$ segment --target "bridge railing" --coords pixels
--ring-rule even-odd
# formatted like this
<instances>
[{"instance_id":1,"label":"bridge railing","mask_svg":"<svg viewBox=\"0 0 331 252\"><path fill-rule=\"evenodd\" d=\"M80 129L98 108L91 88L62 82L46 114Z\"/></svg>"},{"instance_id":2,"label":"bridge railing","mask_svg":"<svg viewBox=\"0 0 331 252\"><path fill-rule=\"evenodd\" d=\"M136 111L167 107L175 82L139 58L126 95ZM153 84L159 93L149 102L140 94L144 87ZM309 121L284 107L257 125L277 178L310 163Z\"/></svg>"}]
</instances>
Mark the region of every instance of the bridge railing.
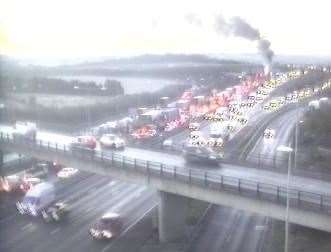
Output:
<instances>
[{"instance_id":1,"label":"bridge railing","mask_svg":"<svg viewBox=\"0 0 331 252\"><path fill-rule=\"evenodd\" d=\"M52 152L62 155L67 155L88 161L96 161L106 169L112 166L121 169L126 169L141 173L147 176L147 180L153 177L159 177L163 179L177 180L188 184L210 189L211 190L226 191L235 194L285 205L288 196L290 200L290 206L302 208L314 211L320 211L329 214L331 213L331 196L322 192L312 192L299 189L291 186L288 191L286 186L261 182L255 180L222 175L212 171L183 167L179 167L158 162L134 158L123 155L117 152L113 152L93 151L85 149L76 150L70 147L70 145L61 143L44 141L40 140L36 141L31 141L23 139L16 139L7 134L0 133L0 142L20 146L32 148L37 151L40 150Z\"/></svg>"}]
</instances>

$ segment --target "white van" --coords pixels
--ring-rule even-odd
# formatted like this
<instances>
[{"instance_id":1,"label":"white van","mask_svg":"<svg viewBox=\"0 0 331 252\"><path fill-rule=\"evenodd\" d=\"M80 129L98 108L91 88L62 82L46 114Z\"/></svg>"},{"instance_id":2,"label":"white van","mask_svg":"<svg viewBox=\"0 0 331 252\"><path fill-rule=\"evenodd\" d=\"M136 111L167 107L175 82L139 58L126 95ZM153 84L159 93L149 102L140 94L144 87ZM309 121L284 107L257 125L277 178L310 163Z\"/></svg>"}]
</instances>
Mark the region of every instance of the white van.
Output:
<instances>
[{"instance_id":1,"label":"white van","mask_svg":"<svg viewBox=\"0 0 331 252\"><path fill-rule=\"evenodd\" d=\"M21 202L17 202L16 204L18 211L22 214L37 216L44 210L48 208L55 200L55 189L53 185L49 183L40 183L35 186L28 191L25 196Z\"/></svg>"}]
</instances>

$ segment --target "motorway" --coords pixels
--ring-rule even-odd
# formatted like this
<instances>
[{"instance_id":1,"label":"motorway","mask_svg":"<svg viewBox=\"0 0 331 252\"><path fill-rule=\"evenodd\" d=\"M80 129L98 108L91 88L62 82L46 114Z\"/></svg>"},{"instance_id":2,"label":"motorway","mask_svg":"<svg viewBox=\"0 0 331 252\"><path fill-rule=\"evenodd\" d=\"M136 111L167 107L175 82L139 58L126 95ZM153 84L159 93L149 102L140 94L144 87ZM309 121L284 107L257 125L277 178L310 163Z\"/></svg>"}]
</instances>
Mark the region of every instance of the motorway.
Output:
<instances>
[{"instance_id":1,"label":"motorway","mask_svg":"<svg viewBox=\"0 0 331 252\"><path fill-rule=\"evenodd\" d=\"M143 161L147 160L151 162L163 163L170 167L177 167L179 171L186 173L189 168L194 168L198 175L202 171L207 171L214 175L238 178L245 180L246 179L253 181L286 187L286 177L284 174L257 168L246 168L248 167L234 164L230 164L223 163L218 166L206 166L203 164L195 164L187 163L184 158L180 155L171 154L162 152L143 149L130 147L128 147L123 151L102 150L104 157L110 158L114 152L115 161L121 161L123 156L128 158L126 159L129 163L129 160L137 159ZM304 191L309 183L309 192L313 192L317 193L324 192L331 192L331 185L327 182L314 179L296 176L292 176L292 188ZM55 134L49 134L45 132L41 132L36 139L38 139L37 144L41 139L45 148L47 148L47 141L52 138L52 148L54 148L54 137L57 141L59 150L65 145L67 150L69 149L68 142L60 142L63 140L68 139L71 137L60 135L57 138ZM151 166L151 169L159 170L159 167ZM101 155L98 151L95 156ZM5 129L0 127L1 132ZM280 144L282 142L276 142ZM288 132L286 129L285 133Z\"/></svg>"},{"instance_id":2,"label":"motorway","mask_svg":"<svg viewBox=\"0 0 331 252\"><path fill-rule=\"evenodd\" d=\"M127 228L142 216L150 209L158 204L156 192L143 187L112 180L106 177L79 172L78 176L72 178L67 181L54 180L58 193L59 199L67 202L71 205L72 209L68 223L51 225L19 216L16 211L12 211L10 215L1 215L0 223L4 228L0 228L0 251L115 251L112 243L99 243L91 240L87 232L88 228L104 213L108 211L119 211L125 218L125 224ZM268 220L266 217L244 212L239 210L222 207L214 206L209 214L204 228L191 251L257 251L261 244ZM262 153L272 160L277 146L281 144L288 144L290 137L290 129L289 124L295 124L294 114L298 111L290 111L271 123L270 128L276 129L276 137L273 143L265 143L262 135L248 155L248 160L254 159L258 153ZM194 167L210 170L226 176L233 176L251 179L259 179L267 183L280 182L283 176L278 177L273 174L257 169L244 169L238 166L224 164L220 167L205 168L198 166ZM161 162L180 167L188 166L182 156L128 147L120 154L133 158L146 159L157 162ZM70 143L71 137L44 131L37 134L39 139L45 141L58 142L66 145ZM140 242L134 244L122 242L123 251L136 251L152 232L152 227L150 226L142 232ZM299 178L295 178L298 188L305 188L306 181ZM175 137L174 140L179 142L187 137L187 132ZM13 209L13 199L6 199L6 203ZM10 133L10 128L4 126L0 128ZM316 190L314 186L310 189L319 191L319 186ZM331 192L331 186L327 191Z\"/></svg>"},{"instance_id":3,"label":"motorway","mask_svg":"<svg viewBox=\"0 0 331 252\"><path fill-rule=\"evenodd\" d=\"M129 218L126 224L132 223L136 220L152 207L157 204L157 196L155 192L142 187L112 180L106 177L102 177L98 175L93 175L80 172L77 177L70 178L70 181L61 181L55 180L54 183L58 191L58 199L69 203L72 209L68 223L56 225L50 225L34 220L20 216L14 209L14 199L8 203L12 210L10 215L5 215L0 221L1 225L8 228L0 230L0 251L45 251L46 247L48 251L111 251L111 243L99 243L92 241L87 232L88 228L105 212L109 210L116 210ZM185 160L180 156L127 147L121 154L142 159L147 158L156 161L165 160L172 165L185 166ZM54 139L63 144L67 144L73 139L69 136L65 136L46 131L38 132L38 139L45 141L54 141ZM146 240L146 236L150 236L152 231L151 227L146 227L143 233L145 237L141 241ZM246 215L242 211L238 211L242 213L238 217L241 223L245 223ZM134 251L133 245L127 245L123 251ZM10 132L12 128L4 126L0 129ZM222 216L224 220L229 219L229 212ZM186 133L181 135L181 140L187 137ZM136 248L142 245L138 243ZM236 235L237 239L241 239Z\"/></svg>"},{"instance_id":4,"label":"motorway","mask_svg":"<svg viewBox=\"0 0 331 252\"><path fill-rule=\"evenodd\" d=\"M26 216L20 216L14 207L14 198L7 198L1 209L11 209L10 214L1 215L0 224L1 224L0 235L0 251L32 251L36 252L53 251L116 251L111 248L116 245L116 240L112 243L94 241L88 234L89 227L95 222L105 213L109 211L114 212L118 212L124 217L124 230L128 228L138 219L151 209L157 205L157 199L155 191L139 186L112 180L108 177L104 177L79 171L78 175L67 180L59 180L54 177L54 182L57 192L57 198L69 204L71 209L68 219L61 223L45 223L40 220L30 218ZM152 226L148 226L140 236L139 242L121 244L124 251L136 251L151 234L152 230Z\"/></svg>"},{"instance_id":5,"label":"motorway","mask_svg":"<svg viewBox=\"0 0 331 252\"><path fill-rule=\"evenodd\" d=\"M193 241L190 251L195 252L200 252L204 251L213 252L217 252L221 251L228 252L255 252L259 250L263 241L264 233L267 229L267 217L265 217L239 210L226 207L214 206L208 211L210 211L204 222L204 225L197 240Z\"/></svg>"},{"instance_id":6,"label":"motorway","mask_svg":"<svg viewBox=\"0 0 331 252\"><path fill-rule=\"evenodd\" d=\"M156 193L140 187L119 182L113 182L109 179L101 177L97 175L93 175L85 181L81 182L76 186L74 182L70 186L70 190L64 189L66 193L61 192L62 184L59 184L60 198L66 199L69 203L73 202L73 223L77 222L79 225L72 227L60 227L66 235L61 236L62 232L58 231L57 227L52 228L46 227L41 223L36 223L23 219L13 225L5 232L1 233L1 238L4 237L7 242L1 244L0 249L16 249L11 251L18 251L30 245L20 246L16 240L33 240L30 246L37 246L39 239L45 239L44 235L48 232L48 236L55 240L63 238L68 244L61 244L61 250L58 249L53 251L60 251L70 246L75 249L79 247L80 251L83 251L83 244L76 242L82 239L85 241L84 248L92 248L91 242L86 231L90 225L108 209L116 208L116 204L122 205L121 212L126 213L126 209L131 218L131 222L136 219L152 206L152 204L145 208L145 202L150 202L152 197L156 205ZM206 249L207 244L211 245L208 251L219 251L220 248L225 251L256 251L260 244L265 229L266 217L244 212L239 210L220 207L214 207L213 212L208 219L210 224L205 225L209 227L200 237L196 243L198 247L192 251L200 251L199 247ZM245 178L253 178L260 177L264 174L264 182L269 181L279 183L283 176L279 174L280 178L266 171L251 168L247 170L236 166L225 165L208 169L224 175L237 176ZM157 161L161 160L166 163L178 166L186 166L184 159L180 156L133 148L127 148L121 153L142 159L144 158ZM294 118L293 115L297 111L290 111L281 116L269 126L278 130L274 144L287 144L290 136L287 127L277 127L283 125L290 118ZM42 132L38 137L46 142L49 139L54 140L55 135ZM250 154L255 155L254 153L265 144L263 140L257 142ZM210 233L219 234L219 238L212 242L203 240L205 239L210 240ZM71 140L66 136L56 137L64 143ZM130 204L133 199L135 204L134 211L135 214L130 213ZM19 231L19 237L11 238L10 234L17 233L17 230L23 230L23 235ZM306 182L297 178L300 188L304 188ZM45 244L43 241L40 250L36 248L32 251L43 251ZM92 251L98 251L99 247L94 247ZM64 239L69 236L73 236L73 239ZM6 219L1 221L6 226ZM100 245L100 250L105 249ZM76 233L78 228L80 227L78 234ZM211 223L221 223L219 225ZM238 223L238 225L233 225L233 223ZM315 183L321 183L319 180ZM330 186L328 191L331 192ZM50 242L49 246L54 243Z\"/></svg>"},{"instance_id":7,"label":"motorway","mask_svg":"<svg viewBox=\"0 0 331 252\"><path fill-rule=\"evenodd\" d=\"M297 120L299 120L305 108L300 107L289 111L283 114L269 124L268 128L275 130L275 135L272 139L267 139L262 136L261 135L247 157L247 160L261 165L268 166L275 166L278 164L274 164L274 158L281 159L284 155L284 153L277 153L277 146L283 145L290 146L293 134Z\"/></svg>"},{"instance_id":8,"label":"motorway","mask_svg":"<svg viewBox=\"0 0 331 252\"><path fill-rule=\"evenodd\" d=\"M205 221L204 226L197 240L192 245L191 251L196 252L208 251L213 252L223 251L230 252L255 252L260 250L264 242L264 238L269 227L268 226L269 221L268 217L247 212L227 207L213 206ZM291 137L291 130L296 121L296 115L301 109L298 110L290 110L271 122L268 126L269 127L276 130L276 134L275 139L266 142L262 134L249 153L247 159L251 161L252 160L256 162L256 158L260 152L268 158L263 160L265 162L269 162L273 160L273 156L276 155L276 147L283 144L288 144Z\"/></svg>"}]
</instances>

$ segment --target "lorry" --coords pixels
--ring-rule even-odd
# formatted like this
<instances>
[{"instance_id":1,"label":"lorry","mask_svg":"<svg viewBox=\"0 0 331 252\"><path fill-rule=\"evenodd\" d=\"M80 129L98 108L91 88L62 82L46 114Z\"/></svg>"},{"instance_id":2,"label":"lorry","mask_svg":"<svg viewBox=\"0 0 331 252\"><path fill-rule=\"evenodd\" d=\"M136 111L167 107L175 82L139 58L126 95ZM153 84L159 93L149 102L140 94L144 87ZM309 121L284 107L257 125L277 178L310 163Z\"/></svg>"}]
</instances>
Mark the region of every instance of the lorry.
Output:
<instances>
[{"instance_id":1,"label":"lorry","mask_svg":"<svg viewBox=\"0 0 331 252\"><path fill-rule=\"evenodd\" d=\"M31 122L16 122L15 126L14 124L13 138L16 139L20 139L36 141L37 132L37 128L35 123Z\"/></svg>"},{"instance_id":2,"label":"lorry","mask_svg":"<svg viewBox=\"0 0 331 252\"><path fill-rule=\"evenodd\" d=\"M56 195L54 186L50 183L45 182L36 185L28 191L22 201L16 203L16 207L20 214L25 215L36 217L40 216L47 222L54 221L56 222L61 220L67 215L68 211L67 205L61 202L56 202Z\"/></svg>"}]
</instances>

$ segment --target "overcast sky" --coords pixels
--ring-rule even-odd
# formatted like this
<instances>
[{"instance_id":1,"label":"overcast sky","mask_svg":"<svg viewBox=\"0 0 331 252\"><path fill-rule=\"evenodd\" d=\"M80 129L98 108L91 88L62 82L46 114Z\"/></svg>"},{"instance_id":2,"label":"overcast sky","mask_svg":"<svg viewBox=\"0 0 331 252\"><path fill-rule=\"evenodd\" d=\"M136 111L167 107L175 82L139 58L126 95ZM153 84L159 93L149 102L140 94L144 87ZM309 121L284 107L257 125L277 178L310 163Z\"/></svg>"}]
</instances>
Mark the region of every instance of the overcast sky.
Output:
<instances>
[{"instance_id":1,"label":"overcast sky","mask_svg":"<svg viewBox=\"0 0 331 252\"><path fill-rule=\"evenodd\" d=\"M234 16L240 16L254 27L259 29L262 35L271 41L271 48L278 54L309 54L330 55L331 37L329 30L329 15L331 7L331 2L326 0L303 1L289 0L277 0L273 1L263 0L203 0L199 1L189 0L167 0L163 1L153 0L51 0L0 0L0 53L18 57L80 57L103 56L120 56L135 55L145 53L248 53L256 53L256 46L253 42L234 37L225 37L215 32L215 17L220 12L227 18ZM200 18L192 21L192 16Z\"/></svg>"}]
</instances>

